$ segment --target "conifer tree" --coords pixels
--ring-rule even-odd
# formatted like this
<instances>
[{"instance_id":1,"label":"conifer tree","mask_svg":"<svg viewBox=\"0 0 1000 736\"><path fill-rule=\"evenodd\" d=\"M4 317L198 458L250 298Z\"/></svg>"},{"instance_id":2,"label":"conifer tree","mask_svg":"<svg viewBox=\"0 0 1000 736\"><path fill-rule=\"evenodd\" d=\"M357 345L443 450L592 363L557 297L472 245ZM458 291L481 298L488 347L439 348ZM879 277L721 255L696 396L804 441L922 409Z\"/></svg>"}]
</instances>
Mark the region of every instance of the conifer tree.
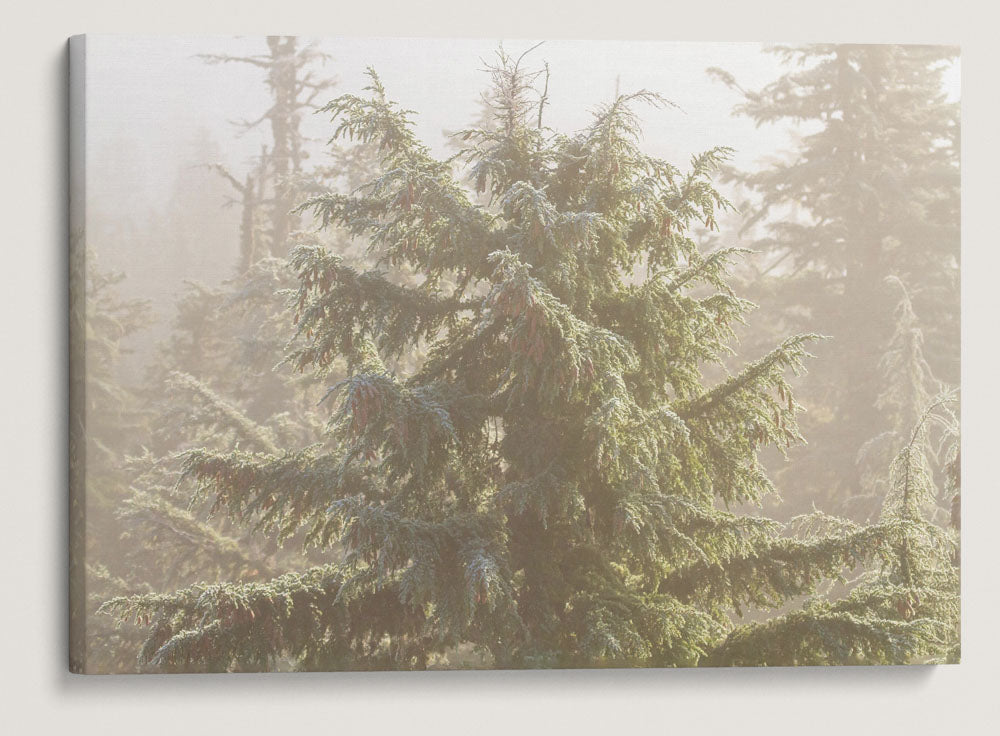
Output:
<instances>
[{"instance_id":1,"label":"conifer tree","mask_svg":"<svg viewBox=\"0 0 1000 736\"><path fill-rule=\"evenodd\" d=\"M737 627L713 654L717 663L744 665L787 664L872 663L871 652L878 652L885 663L918 662L935 663L960 661L960 608L957 530L937 523L941 497L958 492L959 422L951 409L957 399L947 392L931 399L917 418L902 447L885 472L888 486L878 521L866 529L873 533L878 550L875 562L852 583L849 593L836 601L815 597L800 610L765 622ZM814 535L835 530L850 535L865 531L850 520L814 514L794 519L790 526ZM935 482L933 468L936 459L950 469L942 488ZM913 647L913 629L921 630ZM852 641L851 649L845 648L845 641Z\"/></svg>"},{"instance_id":2,"label":"conifer tree","mask_svg":"<svg viewBox=\"0 0 1000 736\"><path fill-rule=\"evenodd\" d=\"M881 508L888 492L884 469L909 441L913 428L919 425L927 406L947 389L945 385L936 379L924 351L924 330L917 317L908 290L899 278L893 276L886 279L885 287L894 292L898 300L893 313L894 331L878 363L879 392L875 406L884 416L883 431L864 443L857 454L857 466L860 473L862 492L850 498L844 507L855 516L872 516L872 511ZM935 462L937 454L924 447L925 455L931 459L933 470L938 477L947 473L947 461ZM946 498L942 498L937 520L943 522Z\"/></svg>"},{"instance_id":3,"label":"conifer tree","mask_svg":"<svg viewBox=\"0 0 1000 736\"><path fill-rule=\"evenodd\" d=\"M300 282L292 304L297 332L286 357L291 367L325 376L343 359L347 376L329 386L323 403L333 408L322 445L193 450L186 454L185 471L200 497L232 522L285 541L300 533L307 548L343 550L340 560L265 580L199 584L170 593L118 597L103 607L111 616L149 622L140 660L153 668L271 669L286 659L301 669L419 668L442 665L455 647L473 645L487 667L903 662L924 652L939 633L934 617L884 616L885 582L870 601L859 594L836 610L815 603L763 626L734 626L732 617L787 604L860 565L890 558L916 524L911 491L880 523L864 528L825 519L800 520L797 536L767 518L726 510L759 501L774 490L756 457L764 445L788 446L800 440L787 373L800 370L812 335L793 336L716 384L705 383L702 368L721 364L749 304L727 286L726 269L738 250L701 251L690 233L697 222L712 228L728 204L712 185L712 174L729 153L721 147L695 157L686 171L641 152L638 105L665 106L663 99L646 91L620 96L597 111L590 126L570 136L545 128L536 76L502 52L492 73L494 126L460 133L467 146L460 155L481 202L454 177L452 160L436 160L414 134L411 113L390 101L373 71L367 96L343 95L325 106L335 125L334 138L378 146L381 172L357 191L313 196L300 209L367 241L376 267L357 269L318 243L298 247L292 260ZM425 358L410 370L401 369L398 357L425 345ZM417 285L393 280L393 270L406 267L422 278Z\"/></svg>"},{"instance_id":4,"label":"conifer tree","mask_svg":"<svg viewBox=\"0 0 1000 736\"><path fill-rule=\"evenodd\" d=\"M927 402L913 394L905 407L884 397L902 376L886 377L882 363L902 357L885 356L885 348L903 331L920 328L926 381L957 385L959 378L959 105L945 97L941 78L958 51L944 47L883 45L811 45L771 48L791 69L759 92L742 90L731 73L711 70L742 93L743 101L735 110L760 125L793 121L805 129L798 148L759 170L736 175L737 181L749 190L746 229L760 238L753 245L765 253L768 278L757 278L753 295L767 301L766 323L781 329L808 328L833 338L819 349L819 360L800 390L809 411L803 428L810 446L796 450L779 480L794 508L816 502L835 505L858 519L877 518L881 494L865 480L873 475L854 459L875 438L905 437ZM898 309L900 284L906 285L908 309ZM906 440L899 439L889 454L894 455ZM880 477L884 458L879 459L874 477ZM921 387L933 397L936 388Z\"/></svg>"},{"instance_id":5,"label":"conifer tree","mask_svg":"<svg viewBox=\"0 0 1000 736\"><path fill-rule=\"evenodd\" d=\"M150 591L123 561L121 536L123 528L114 511L128 494L129 479L124 457L137 449L136 439L144 434L147 418L134 388L122 379L122 360L128 351L124 344L152 322L148 301L122 298L119 287L125 277L123 273L100 270L95 253L75 244L82 281L80 292L83 302L74 305L75 333L82 341L73 351L81 371L83 384L73 388L84 404L75 410L73 420L81 423L79 434L85 443L81 449L85 483L80 496L84 505L79 521L85 525L83 537L74 547L74 564L82 564L83 585L75 592L83 621L85 650L78 654L80 670L117 672L135 669L134 648L141 639L135 627L117 628L103 616L96 615L98 607L111 596Z\"/></svg>"}]
</instances>

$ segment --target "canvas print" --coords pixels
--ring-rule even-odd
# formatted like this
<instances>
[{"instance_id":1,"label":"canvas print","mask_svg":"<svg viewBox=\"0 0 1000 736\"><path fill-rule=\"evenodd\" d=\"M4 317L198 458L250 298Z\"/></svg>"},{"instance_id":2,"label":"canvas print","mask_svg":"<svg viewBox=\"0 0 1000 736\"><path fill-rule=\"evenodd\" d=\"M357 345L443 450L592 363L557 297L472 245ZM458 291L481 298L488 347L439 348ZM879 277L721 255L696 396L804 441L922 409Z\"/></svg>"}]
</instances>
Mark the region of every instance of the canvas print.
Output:
<instances>
[{"instance_id":1,"label":"canvas print","mask_svg":"<svg viewBox=\"0 0 1000 736\"><path fill-rule=\"evenodd\" d=\"M776 666L958 663L960 656L960 54L945 46L422 39L82 36L71 39L71 391L70 668L83 674L533 668Z\"/></svg>"}]
</instances>

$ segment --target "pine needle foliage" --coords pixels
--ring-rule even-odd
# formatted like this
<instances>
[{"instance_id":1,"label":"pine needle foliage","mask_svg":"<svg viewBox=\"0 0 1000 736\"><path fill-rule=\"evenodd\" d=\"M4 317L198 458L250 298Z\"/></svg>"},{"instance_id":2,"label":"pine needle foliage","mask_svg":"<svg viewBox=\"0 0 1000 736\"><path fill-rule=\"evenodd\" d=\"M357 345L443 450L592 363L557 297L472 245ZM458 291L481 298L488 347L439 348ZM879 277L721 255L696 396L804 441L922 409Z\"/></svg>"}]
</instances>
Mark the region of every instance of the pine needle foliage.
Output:
<instances>
[{"instance_id":1,"label":"pine needle foliage","mask_svg":"<svg viewBox=\"0 0 1000 736\"><path fill-rule=\"evenodd\" d=\"M597 110L589 127L568 136L545 127L542 79L501 51L492 75L493 125L457 134L465 145L455 159L437 161L413 133L412 114L391 101L373 70L366 96L342 95L323 108L334 122L334 138L378 147L381 171L356 191L322 193L301 205L322 223L368 241L373 267L360 271L319 245L299 246L291 257L300 282L292 301L297 330L286 359L298 371L323 374L346 363L346 377L330 386L322 402L331 412L323 445L284 449L192 450L183 471L219 515L282 541L303 530L305 547L343 550L339 561L261 581L196 585L173 593L118 597L103 606L110 615L149 623L140 659L153 667L218 670L271 670L287 659L300 669L405 669L443 666L457 646L474 646L484 667L689 666L716 663L783 664L812 649L821 630L823 661L903 661L931 634L916 619L873 631L868 607L863 625L843 625L847 614L813 605L753 629L734 628L734 617L815 594L820 583L880 558L890 528L919 524L903 512L870 529L839 527L797 538L772 520L735 511L774 492L756 457L761 447L800 442L789 376L800 371L813 335L793 336L722 381L709 386L701 371L730 355L734 327L752 306L729 289L725 270L738 251L700 252L691 229L714 224L730 204L714 189L711 177L730 152L720 147L693 158L687 171L642 152L639 111L668 104L648 91L623 96ZM425 357L410 370L392 369L394 359L422 346ZM401 267L420 278L403 286L392 276ZM468 188L453 173L458 161L469 174Z\"/></svg>"},{"instance_id":2,"label":"pine needle foliage","mask_svg":"<svg viewBox=\"0 0 1000 736\"><path fill-rule=\"evenodd\" d=\"M792 665L849 663L958 662L960 657L960 588L957 532L933 521L942 495L934 479L931 434L937 434L946 466L958 461L958 420L949 407L958 401L953 394L942 394L927 405L911 429L910 438L892 462L888 475L889 487L878 522L861 528L846 520L834 520L852 538L874 542L877 552L868 569L855 581L849 594L838 600L815 598L800 610L764 622L739 627L713 652L714 662L739 665L772 664ZM957 491L947 484L944 493Z\"/></svg>"}]
</instances>

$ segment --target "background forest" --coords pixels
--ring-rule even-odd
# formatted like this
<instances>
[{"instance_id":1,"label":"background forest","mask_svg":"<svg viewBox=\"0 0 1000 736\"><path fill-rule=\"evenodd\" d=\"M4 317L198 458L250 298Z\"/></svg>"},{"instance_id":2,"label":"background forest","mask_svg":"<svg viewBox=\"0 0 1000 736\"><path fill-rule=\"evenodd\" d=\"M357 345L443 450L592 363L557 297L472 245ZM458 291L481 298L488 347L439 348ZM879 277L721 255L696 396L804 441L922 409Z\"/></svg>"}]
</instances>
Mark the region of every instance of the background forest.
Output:
<instances>
[{"instance_id":1,"label":"background forest","mask_svg":"<svg viewBox=\"0 0 1000 736\"><path fill-rule=\"evenodd\" d=\"M959 130L956 51L938 46L672 47L699 76L648 90L631 82L662 68L660 44L620 59L605 46L608 90L560 61L567 45L475 45L482 60L470 69L445 68L483 91L442 110L433 97L468 85L408 75L402 89L378 75L405 62L407 42L339 53L337 44L274 37L203 42L183 58L220 89L240 89L239 107L222 110L231 93L187 111L201 129L168 156L174 172L142 197L148 120L134 120L130 138L110 130L79 256L85 297L74 316L85 355L86 650L76 653L78 668L102 672L219 670L858 664L959 661Z\"/></svg>"}]
</instances>

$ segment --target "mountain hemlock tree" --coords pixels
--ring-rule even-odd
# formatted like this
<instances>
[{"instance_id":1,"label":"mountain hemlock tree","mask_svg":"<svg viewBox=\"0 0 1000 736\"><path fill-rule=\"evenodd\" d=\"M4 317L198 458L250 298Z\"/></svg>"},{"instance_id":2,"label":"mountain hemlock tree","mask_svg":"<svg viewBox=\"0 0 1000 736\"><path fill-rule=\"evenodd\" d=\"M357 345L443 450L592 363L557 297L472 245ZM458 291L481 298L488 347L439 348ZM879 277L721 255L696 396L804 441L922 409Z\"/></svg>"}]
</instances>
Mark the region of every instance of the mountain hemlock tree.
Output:
<instances>
[{"instance_id":1,"label":"mountain hemlock tree","mask_svg":"<svg viewBox=\"0 0 1000 736\"><path fill-rule=\"evenodd\" d=\"M736 624L733 617L782 605L865 563L890 565L914 522L898 514L865 528L823 519L802 520L795 536L770 519L723 510L762 499L774 489L756 459L759 447L797 442L796 406L785 373L799 370L811 335L792 337L717 385L705 386L699 369L721 361L733 337L732 326L753 306L732 294L724 276L734 248L703 255L689 234L695 222L711 227L727 203L712 186L711 175L728 152L719 148L693 158L687 173L640 151L636 103L663 104L648 91L617 97L580 133L563 136L545 127L533 75L503 53L493 73L495 127L462 132L472 188L490 198L484 207L453 176L453 161L436 161L414 135L409 113L390 101L373 71L367 97L342 95L324 108L337 124L334 137L378 146L382 173L353 194L323 193L301 208L369 243L377 268L361 272L319 245L298 247L291 258L301 283L293 299L297 335L286 358L297 370L325 372L344 359L348 377L331 386L324 401L334 405L324 444L275 452L194 450L186 454L185 472L218 514L283 541L304 529L306 546L343 549L342 560L263 581L196 585L172 593L121 597L104 604L106 613L149 626L139 659L148 666L192 670L262 670L290 661L299 669L402 669L441 666L455 647L472 645L488 667L902 662L938 649L940 622L929 616L900 615L890 603L896 592L883 584L839 607L816 603L761 624ZM420 344L427 356L409 375L388 369L388 363ZM418 286L399 285L388 278L397 266L424 276Z\"/></svg>"},{"instance_id":2,"label":"mountain hemlock tree","mask_svg":"<svg viewBox=\"0 0 1000 736\"><path fill-rule=\"evenodd\" d=\"M900 279L893 276L886 279L884 287L896 293L898 301L893 312L894 329L878 364L882 389L876 399L876 408L882 412L884 430L863 444L857 454L857 467L860 472L862 493L852 498L850 506L857 508L881 507L891 488L891 479L887 479L884 471L903 446L913 442L911 436L915 427L920 425L928 406L934 404L939 397L948 393L946 386L936 379L924 351L924 331L917 317L908 291ZM923 438L925 456L929 459L934 473L947 483L948 464L952 459L949 454L935 451L933 443L945 437L931 437L932 433L922 432L918 436ZM948 491L945 487L935 517L946 517L945 507L949 499L944 497ZM938 518L942 522L947 525L946 518Z\"/></svg>"},{"instance_id":3,"label":"mountain hemlock tree","mask_svg":"<svg viewBox=\"0 0 1000 736\"><path fill-rule=\"evenodd\" d=\"M849 593L838 600L816 597L795 613L738 629L712 654L717 661L731 664L802 663L872 663L857 646L857 640L885 641L884 622L907 623L920 628L921 645L904 654L909 645L889 633L888 652L899 646L886 662L956 663L960 661L960 588L957 525L950 529L935 522L941 492L934 481L933 460L943 461L948 473L943 493L958 494L959 422L949 407L957 400L947 392L935 398L923 411L898 455L893 460L888 473L888 489L877 524L862 528L852 521L816 514L795 519L790 526L811 534L855 535L874 530L878 564L855 579ZM855 642L849 649L828 634L842 626L853 629L845 641Z\"/></svg>"},{"instance_id":4,"label":"mountain hemlock tree","mask_svg":"<svg viewBox=\"0 0 1000 736\"><path fill-rule=\"evenodd\" d=\"M897 331L898 283L906 284L911 315L915 315L927 344L926 363L933 375L953 386L959 382L960 136L959 103L946 97L942 80L958 49L936 46L817 44L769 49L792 69L758 92L740 89L732 75L717 69L710 70L744 96L735 110L760 126L791 121L806 128L796 151L762 168L735 177L752 195L746 229L760 236L753 246L767 254L771 279L756 279L759 297L767 299L767 323L794 330L804 325L832 338L817 351L819 359L800 389L800 398L810 411L802 427L810 446L796 449L779 479L793 505L807 506L815 499L860 519L877 517L881 498L865 481L866 469L854 463L859 451L871 439L892 431L900 438L890 456L898 451L927 402L914 402L897 414L877 397L892 389L880 369L885 348Z\"/></svg>"}]
</instances>

